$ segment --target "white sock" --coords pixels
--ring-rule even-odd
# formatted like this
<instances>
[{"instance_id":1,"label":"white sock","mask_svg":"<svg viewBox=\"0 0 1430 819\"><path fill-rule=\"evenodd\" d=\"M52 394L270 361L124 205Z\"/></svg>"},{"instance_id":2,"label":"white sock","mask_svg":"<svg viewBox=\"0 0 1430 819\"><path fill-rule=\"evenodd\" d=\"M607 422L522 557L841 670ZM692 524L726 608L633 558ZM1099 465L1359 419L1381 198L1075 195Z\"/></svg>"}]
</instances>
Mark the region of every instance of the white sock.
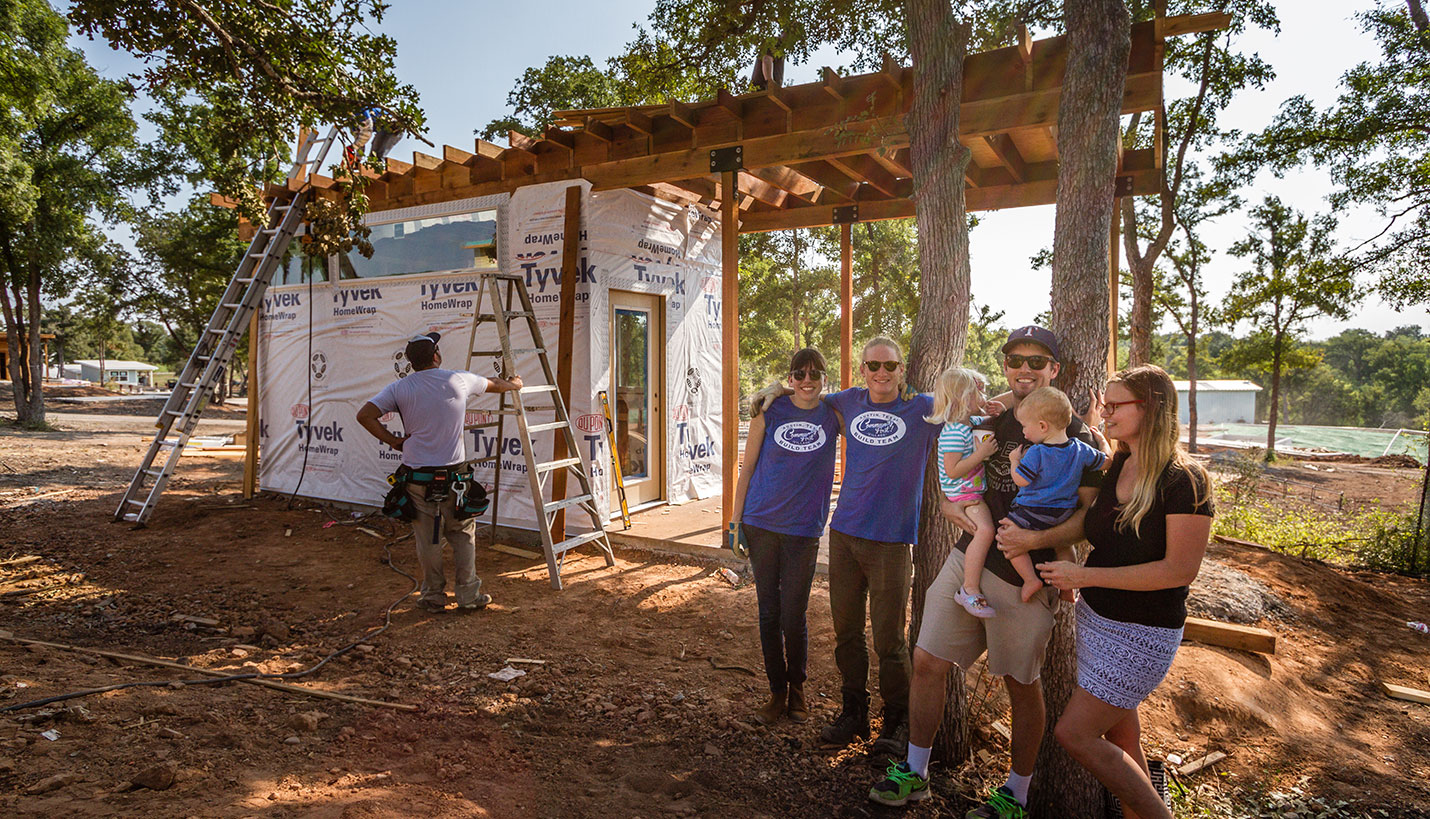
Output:
<instances>
[{"instance_id":1,"label":"white sock","mask_svg":"<svg viewBox=\"0 0 1430 819\"><path fill-rule=\"evenodd\" d=\"M1017 801L1022 805L1026 806L1031 775L1024 776L1010 770L1009 776L1005 786L1010 790Z\"/></svg>"},{"instance_id":2,"label":"white sock","mask_svg":"<svg viewBox=\"0 0 1430 819\"><path fill-rule=\"evenodd\" d=\"M907 752L907 762L911 770L927 780L931 748L917 746L910 741Z\"/></svg>"}]
</instances>

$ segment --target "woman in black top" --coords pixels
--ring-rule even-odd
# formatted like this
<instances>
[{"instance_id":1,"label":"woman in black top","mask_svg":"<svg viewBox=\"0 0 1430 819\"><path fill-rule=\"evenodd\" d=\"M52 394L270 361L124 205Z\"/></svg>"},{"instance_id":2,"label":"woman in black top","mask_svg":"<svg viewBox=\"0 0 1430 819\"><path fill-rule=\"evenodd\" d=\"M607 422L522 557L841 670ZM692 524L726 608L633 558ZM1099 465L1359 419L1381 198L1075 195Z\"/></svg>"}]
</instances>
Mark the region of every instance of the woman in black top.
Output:
<instances>
[{"instance_id":1,"label":"woman in black top","mask_svg":"<svg viewBox=\"0 0 1430 819\"><path fill-rule=\"evenodd\" d=\"M1085 534L1093 549L1085 566L1059 560L1038 565L1044 581L1062 590L1083 589L1077 608L1078 685L1054 731L1059 743L1121 801L1125 816L1143 819L1171 819L1172 815L1154 788L1140 742L1138 706L1165 677L1181 640L1188 586L1197 575L1209 539L1213 507L1207 472L1180 447L1176 390L1167 374L1157 366L1145 365L1120 372L1109 381L1102 410L1108 438L1118 441L1118 450L1084 522Z\"/></svg>"}]
</instances>

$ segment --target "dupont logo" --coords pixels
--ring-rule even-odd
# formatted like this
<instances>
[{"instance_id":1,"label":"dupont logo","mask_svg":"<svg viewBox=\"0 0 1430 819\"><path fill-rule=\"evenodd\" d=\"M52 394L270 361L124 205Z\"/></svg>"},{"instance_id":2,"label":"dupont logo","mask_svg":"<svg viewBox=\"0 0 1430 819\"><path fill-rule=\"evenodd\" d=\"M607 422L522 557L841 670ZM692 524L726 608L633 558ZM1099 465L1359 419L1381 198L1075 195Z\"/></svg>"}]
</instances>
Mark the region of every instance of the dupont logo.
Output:
<instances>
[{"instance_id":1,"label":"dupont logo","mask_svg":"<svg viewBox=\"0 0 1430 819\"><path fill-rule=\"evenodd\" d=\"M291 416L296 420L308 419L310 412L308 404L298 403L293 405L290 409Z\"/></svg>"},{"instance_id":2,"label":"dupont logo","mask_svg":"<svg viewBox=\"0 0 1430 819\"><path fill-rule=\"evenodd\" d=\"M673 419L677 422L685 422L689 420L691 413L690 405L682 404L676 406L673 410Z\"/></svg>"},{"instance_id":3,"label":"dupont logo","mask_svg":"<svg viewBox=\"0 0 1430 819\"><path fill-rule=\"evenodd\" d=\"M593 433L604 431L605 425L605 420L604 415L598 414L585 414L577 417L575 421L576 428L588 433Z\"/></svg>"},{"instance_id":4,"label":"dupont logo","mask_svg":"<svg viewBox=\"0 0 1430 819\"><path fill-rule=\"evenodd\" d=\"M494 414L488 412L475 410L467 410L465 414L464 425L471 426L495 422L496 418Z\"/></svg>"}]
</instances>

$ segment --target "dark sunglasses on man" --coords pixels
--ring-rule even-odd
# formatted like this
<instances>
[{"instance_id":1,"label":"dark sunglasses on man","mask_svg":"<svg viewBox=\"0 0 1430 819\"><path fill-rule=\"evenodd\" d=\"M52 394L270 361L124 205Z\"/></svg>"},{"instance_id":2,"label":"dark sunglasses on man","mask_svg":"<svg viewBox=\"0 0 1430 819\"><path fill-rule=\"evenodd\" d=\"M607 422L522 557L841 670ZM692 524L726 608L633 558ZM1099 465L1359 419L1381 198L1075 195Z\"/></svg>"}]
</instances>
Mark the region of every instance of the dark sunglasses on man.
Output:
<instances>
[{"instance_id":1,"label":"dark sunglasses on man","mask_svg":"<svg viewBox=\"0 0 1430 819\"><path fill-rule=\"evenodd\" d=\"M821 380L826 373L822 370L811 368L806 370L806 369L793 370L789 372L790 378L795 381L814 380Z\"/></svg>"},{"instance_id":2,"label":"dark sunglasses on man","mask_svg":"<svg viewBox=\"0 0 1430 819\"><path fill-rule=\"evenodd\" d=\"M863 362L863 366L871 372L876 372L882 366L887 372L894 372L903 363L898 361L883 361L867 360Z\"/></svg>"},{"instance_id":3,"label":"dark sunglasses on man","mask_svg":"<svg viewBox=\"0 0 1430 819\"><path fill-rule=\"evenodd\" d=\"M1056 361L1052 357L1041 355L1006 354L1004 363L1007 368L1016 370L1022 368L1025 363L1033 370L1040 371L1044 369L1048 363Z\"/></svg>"}]
</instances>

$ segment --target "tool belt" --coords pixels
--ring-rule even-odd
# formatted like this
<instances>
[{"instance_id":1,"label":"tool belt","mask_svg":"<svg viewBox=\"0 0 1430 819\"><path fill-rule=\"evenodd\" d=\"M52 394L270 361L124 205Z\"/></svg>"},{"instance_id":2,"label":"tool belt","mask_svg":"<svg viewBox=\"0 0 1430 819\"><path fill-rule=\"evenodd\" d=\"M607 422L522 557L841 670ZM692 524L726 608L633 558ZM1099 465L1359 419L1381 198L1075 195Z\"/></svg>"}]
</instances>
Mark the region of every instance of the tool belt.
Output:
<instances>
[{"instance_id":1,"label":"tool belt","mask_svg":"<svg viewBox=\"0 0 1430 819\"><path fill-rule=\"evenodd\" d=\"M414 469L403 464L387 479L391 487L384 500L383 515L409 522L415 519L416 511L408 490L409 483L424 486L423 500L439 505L455 495L456 518L461 521L480 515L490 506L486 490L474 477L469 464L445 467L422 467Z\"/></svg>"}]
</instances>

